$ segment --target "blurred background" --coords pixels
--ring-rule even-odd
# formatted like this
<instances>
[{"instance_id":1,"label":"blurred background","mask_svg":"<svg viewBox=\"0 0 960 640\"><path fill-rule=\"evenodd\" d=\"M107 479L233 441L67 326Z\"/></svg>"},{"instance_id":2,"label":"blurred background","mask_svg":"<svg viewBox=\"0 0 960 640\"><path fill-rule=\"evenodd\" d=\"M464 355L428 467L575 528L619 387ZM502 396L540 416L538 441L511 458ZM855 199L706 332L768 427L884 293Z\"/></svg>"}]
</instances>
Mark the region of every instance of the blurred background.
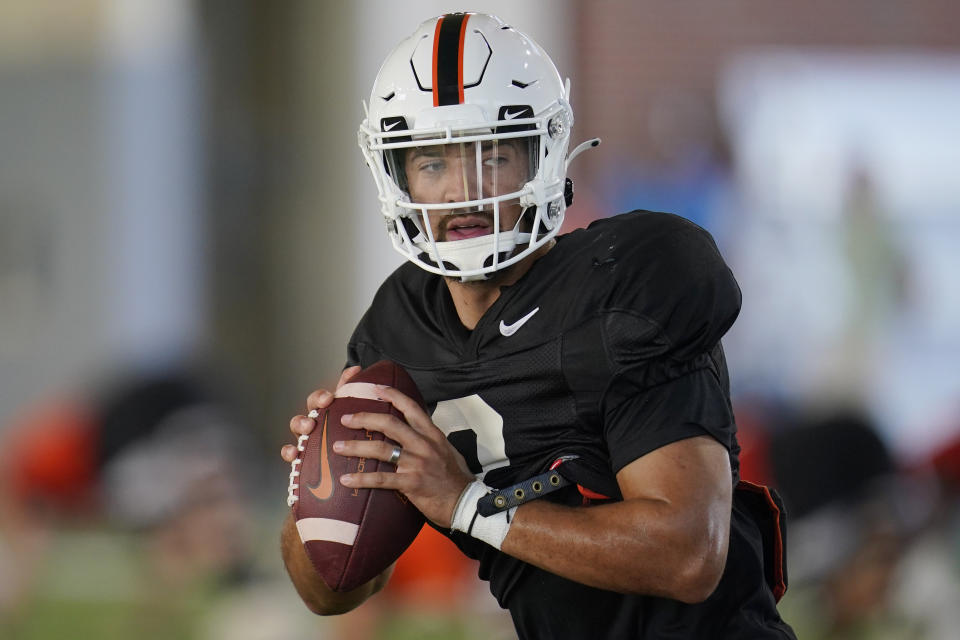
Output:
<instances>
[{"instance_id":1,"label":"blurred background","mask_svg":"<svg viewBox=\"0 0 960 640\"><path fill-rule=\"evenodd\" d=\"M389 248L368 172L356 147L356 129L376 71L388 51L424 19L455 9L493 12L540 41L572 84L576 142L598 135L604 143L575 162L576 197L566 228L634 208L674 211L711 230L743 288L743 313L725 340L742 443L744 477L778 487L790 509L790 587L780 609L802 638L954 638L960 625L960 164L960 4L937 0L862 0L792 3L745 0L638 1L614 0L267 2L248 0L0 0L0 638L149 638L510 638L512 626L446 542L427 536L404 559L388 594L335 621L316 619L301 605L282 570L277 541L289 473L277 453L311 389L334 384L345 359L345 341L379 283L401 260Z\"/></svg>"}]
</instances>

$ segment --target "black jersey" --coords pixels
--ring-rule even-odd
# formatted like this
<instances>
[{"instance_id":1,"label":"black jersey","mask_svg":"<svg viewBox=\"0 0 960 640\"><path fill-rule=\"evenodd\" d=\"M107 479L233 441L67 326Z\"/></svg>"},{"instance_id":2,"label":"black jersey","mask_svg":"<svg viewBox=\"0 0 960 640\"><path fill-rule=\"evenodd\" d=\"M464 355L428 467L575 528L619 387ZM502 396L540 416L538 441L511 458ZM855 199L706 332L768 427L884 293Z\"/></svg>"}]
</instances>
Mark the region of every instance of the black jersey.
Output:
<instances>
[{"instance_id":1,"label":"black jersey","mask_svg":"<svg viewBox=\"0 0 960 640\"><path fill-rule=\"evenodd\" d=\"M708 233L683 218L663 213L636 212L594 222L589 228L566 234L515 283L505 287L472 332L462 326L443 279L407 262L384 282L350 340L348 362L366 367L383 358L400 363L414 378L435 421L483 481L500 489L542 472L563 456L577 456L561 468L575 485L545 498L579 505L583 493L621 498L614 475L628 463L668 443L707 434L726 446L737 483L738 451L726 367L719 341L739 313L740 289ZM459 532L450 536L468 556L480 560L480 574L502 606L510 609L520 638L625 638L784 637L769 588L762 584L763 567L756 555L760 537L750 530L742 541L738 519L750 520L735 507L728 566L717 593L696 606L659 598L625 595L588 587L535 568ZM741 554L753 560L732 569ZM727 637L717 632L726 626L733 631Z\"/></svg>"}]
</instances>

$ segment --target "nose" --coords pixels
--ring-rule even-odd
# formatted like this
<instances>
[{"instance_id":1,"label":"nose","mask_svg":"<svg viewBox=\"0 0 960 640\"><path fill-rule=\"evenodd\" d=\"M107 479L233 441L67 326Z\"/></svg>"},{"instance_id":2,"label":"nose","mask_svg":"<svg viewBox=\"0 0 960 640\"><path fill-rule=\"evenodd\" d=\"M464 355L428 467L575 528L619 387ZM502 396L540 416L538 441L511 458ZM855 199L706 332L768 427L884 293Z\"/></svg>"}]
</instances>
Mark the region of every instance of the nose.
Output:
<instances>
[{"instance_id":1,"label":"nose","mask_svg":"<svg viewBox=\"0 0 960 640\"><path fill-rule=\"evenodd\" d=\"M476 170L471 158L457 157L449 159L444 176L444 190L443 194L444 202L451 203L473 200L478 197Z\"/></svg>"}]
</instances>

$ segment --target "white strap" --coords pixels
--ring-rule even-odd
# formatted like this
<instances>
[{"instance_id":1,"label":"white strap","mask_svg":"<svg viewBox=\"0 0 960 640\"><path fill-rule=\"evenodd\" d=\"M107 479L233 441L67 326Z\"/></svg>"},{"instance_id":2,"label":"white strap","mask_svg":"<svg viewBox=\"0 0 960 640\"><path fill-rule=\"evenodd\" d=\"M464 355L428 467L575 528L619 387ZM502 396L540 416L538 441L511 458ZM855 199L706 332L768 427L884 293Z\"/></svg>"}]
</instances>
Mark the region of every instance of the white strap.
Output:
<instances>
[{"instance_id":1,"label":"white strap","mask_svg":"<svg viewBox=\"0 0 960 640\"><path fill-rule=\"evenodd\" d=\"M461 531L496 548L500 549L509 529L516 507L485 517L477 513L478 501L493 490L479 481L474 481L465 488L461 495L455 508L451 529L455 531Z\"/></svg>"}]
</instances>

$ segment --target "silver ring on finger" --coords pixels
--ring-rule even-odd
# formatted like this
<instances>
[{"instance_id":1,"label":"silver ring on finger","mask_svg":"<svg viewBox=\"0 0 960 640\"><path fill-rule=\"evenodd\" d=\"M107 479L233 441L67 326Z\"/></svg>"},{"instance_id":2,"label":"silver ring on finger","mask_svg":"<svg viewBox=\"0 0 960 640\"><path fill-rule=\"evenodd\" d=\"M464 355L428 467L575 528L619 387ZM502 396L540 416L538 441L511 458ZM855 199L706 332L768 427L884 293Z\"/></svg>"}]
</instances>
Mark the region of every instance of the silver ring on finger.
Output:
<instances>
[{"instance_id":1,"label":"silver ring on finger","mask_svg":"<svg viewBox=\"0 0 960 640\"><path fill-rule=\"evenodd\" d=\"M389 464L396 465L399 459L403 449L399 446L395 446L392 451L390 456L387 461Z\"/></svg>"}]
</instances>

